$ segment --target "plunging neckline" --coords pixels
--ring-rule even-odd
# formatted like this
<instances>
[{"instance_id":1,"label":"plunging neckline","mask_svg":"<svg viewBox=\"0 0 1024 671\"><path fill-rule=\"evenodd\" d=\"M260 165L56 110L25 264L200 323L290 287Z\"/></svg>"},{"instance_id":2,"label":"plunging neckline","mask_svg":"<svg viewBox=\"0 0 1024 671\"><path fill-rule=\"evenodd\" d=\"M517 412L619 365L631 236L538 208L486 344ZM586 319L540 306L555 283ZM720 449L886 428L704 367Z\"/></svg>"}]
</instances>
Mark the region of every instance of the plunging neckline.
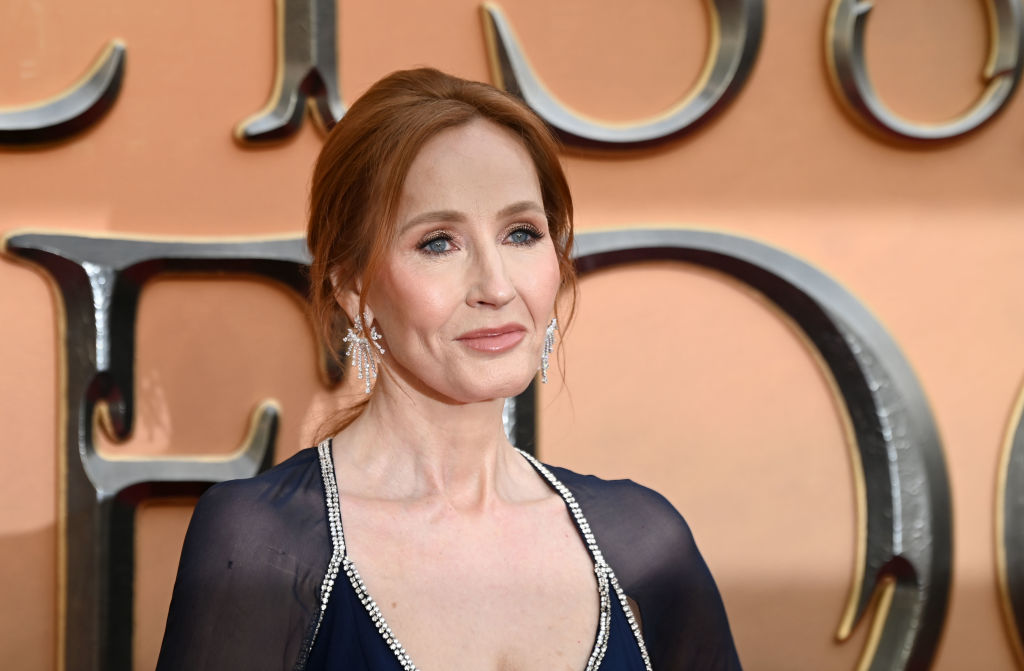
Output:
<instances>
[{"instance_id":1,"label":"plunging neckline","mask_svg":"<svg viewBox=\"0 0 1024 671\"><path fill-rule=\"evenodd\" d=\"M371 595L347 551L342 522L336 472L332 452L332 441L329 437L319 444L318 449L333 552L321 589L321 608L314 632L314 638L319 630L338 571L343 572L349 580L356 595L386 644L395 655L404 671L420 671L389 626L384 615ZM584 671L596 671L600 666L608 646L611 616L611 592L615 593L636 639L647 671L652 669L643 638L626 598L610 566L606 563L580 507L572 493L540 462L530 454L514 448L561 498L592 560L599 597L599 617L593 645Z\"/></svg>"}]
</instances>

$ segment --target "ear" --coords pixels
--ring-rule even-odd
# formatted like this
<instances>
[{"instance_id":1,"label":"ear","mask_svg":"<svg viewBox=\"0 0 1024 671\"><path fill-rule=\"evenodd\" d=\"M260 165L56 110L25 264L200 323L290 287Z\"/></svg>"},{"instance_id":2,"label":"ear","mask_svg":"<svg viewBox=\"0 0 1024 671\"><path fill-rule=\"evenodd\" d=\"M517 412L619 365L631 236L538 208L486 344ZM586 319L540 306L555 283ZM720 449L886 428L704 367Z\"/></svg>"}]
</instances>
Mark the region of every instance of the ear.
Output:
<instances>
[{"instance_id":1,"label":"ear","mask_svg":"<svg viewBox=\"0 0 1024 671\"><path fill-rule=\"evenodd\" d=\"M335 269L330 272L330 280L332 284L334 297L336 301L349 318L350 323L354 323L359 311L360 295L360 283L358 280L354 283L343 285L339 279L339 270ZM373 323L373 313L368 304L365 308L365 312L368 316L367 326Z\"/></svg>"}]
</instances>

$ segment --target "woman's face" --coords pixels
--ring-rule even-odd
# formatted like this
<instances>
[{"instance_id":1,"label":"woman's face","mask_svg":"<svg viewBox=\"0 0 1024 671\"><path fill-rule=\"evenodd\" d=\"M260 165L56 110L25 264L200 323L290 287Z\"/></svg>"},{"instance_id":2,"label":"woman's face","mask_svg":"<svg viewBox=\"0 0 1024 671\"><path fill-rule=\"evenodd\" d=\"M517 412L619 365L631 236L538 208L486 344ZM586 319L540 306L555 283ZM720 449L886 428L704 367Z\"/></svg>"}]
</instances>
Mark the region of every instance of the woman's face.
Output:
<instances>
[{"instance_id":1,"label":"woman's face","mask_svg":"<svg viewBox=\"0 0 1024 671\"><path fill-rule=\"evenodd\" d=\"M557 257L548 228L538 177L530 156L519 140L508 131L488 121L478 120L441 132L426 143L412 163L404 183L397 214L397 239L366 301L385 339L385 364L402 379L431 394L456 402L473 402L515 395L527 386L538 368L545 330L552 316L560 279Z\"/></svg>"}]
</instances>

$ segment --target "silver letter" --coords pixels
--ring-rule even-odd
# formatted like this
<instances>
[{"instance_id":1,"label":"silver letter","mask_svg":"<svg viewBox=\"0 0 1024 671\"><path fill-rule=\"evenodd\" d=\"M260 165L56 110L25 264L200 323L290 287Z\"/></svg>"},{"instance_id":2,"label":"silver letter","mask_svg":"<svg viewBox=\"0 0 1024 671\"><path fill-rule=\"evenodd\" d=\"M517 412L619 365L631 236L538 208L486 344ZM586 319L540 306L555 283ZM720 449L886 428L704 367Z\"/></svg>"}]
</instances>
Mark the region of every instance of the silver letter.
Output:
<instances>
[{"instance_id":1,"label":"silver letter","mask_svg":"<svg viewBox=\"0 0 1024 671\"><path fill-rule=\"evenodd\" d=\"M986 88L975 104L962 115L943 123L919 123L904 118L891 111L878 96L869 77L865 61L864 41L867 17L873 5L861 0L834 0L830 12L826 34L826 55L833 84L845 105L871 129L890 137L926 141L949 139L972 131L988 121L1002 108L1014 92L1020 79L1022 68L1021 50L1024 27L1019 0L989 0L990 24L993 30L989 58L983 74Z\"/></svg>"},{"instance_id":2,"label":"silver letter","mask_svg":"<svg viewBox=\"0 0 1024 671\"><path fill-rule=\"evenodd\" d=\"M37 265L55 285L62 332L62 398L59 463L62 480L58 539L61 577L59 639L64 642L59 667L68 671L102 671L131 668L135 506L140 500L166 495L199 494L208 483L254 475L272 462L279 412L275 401L260 402L252 414L248 434L235 454L214 458L107 458L95 449L93 427L97 423L115 440L125 440L132 432L134 401L135 315L142 284L162 272L238 272L270 277L304 296L307 255L302 238L242 241L180 242L23 232L10 234L2 243L6 252Z\"/></svg>"},{"instance_id":3,"label":"silver letter","mask_svg":"<svg viewBox=\"0 0 1024 671\"><path fill-rule=\"evenodd\" d=\"M871 632L858 669L889 671L928 669L934 656L946 615L951 577L952 546L951 507L947 470L934 418L915 375L896 344L875 317L855 297L821 271L781 251L746 238L706 231L639 229L579 234L573 252L580 275L616 265L651 260L678 260L716 269L753 286L794 319L821 355L835 384L855 444L850 446L856 484L859 527L855 575L846 610L839 627L839 638L846 639L855 624L866 615L873 593L880 594Z\"/></svg>"},{"instance_id":4,"label":"silver letter","mask_svg":"<svg viewBox=\"0 0 1024 671\"><path fill-rule=\"evenodd\" d=\"M629 125L599 123L579 116L560 103L543 85L530 67L512 28L496 3L487 2L482 5L485 32L495 85L520 97L570 145L592 148L630 149L661 143L685 133L710 114L720 109L739 92L751 70L759 48L763 29L763 0L709 0L713 29L707 62L696 87L677 105L654 118Z\"/></svg>"},{"instance_id":5,"label":"silver letter","mask_svg":"<svg viewBox=\"0 0 1024 671\"><path fill-rule=\"evenodd\" d=\"M125 45L118 40L113 40L104 49L83 77L63 93L54 98L38 103L18 107L0 108L0 145L21 145L53 142L70 136L93 124L109 110L117 99L124 73Z\"/></svg>"},{"instance_id":6,"label":"silver letter","mask_svg":"<svg viewBox=\"0 0 1024 671\"><path fill-rule=\"evenodd\" d=\"M234 131L237 141L244 143L281 139L294 133L301 125L307 104L322 129L328 130L344 115L345 109L340 96L337 63L337 47L336 0L277 0L277 66L273 88L269 99L264 108L239 123Z\"/></svg>"}]
</instances>

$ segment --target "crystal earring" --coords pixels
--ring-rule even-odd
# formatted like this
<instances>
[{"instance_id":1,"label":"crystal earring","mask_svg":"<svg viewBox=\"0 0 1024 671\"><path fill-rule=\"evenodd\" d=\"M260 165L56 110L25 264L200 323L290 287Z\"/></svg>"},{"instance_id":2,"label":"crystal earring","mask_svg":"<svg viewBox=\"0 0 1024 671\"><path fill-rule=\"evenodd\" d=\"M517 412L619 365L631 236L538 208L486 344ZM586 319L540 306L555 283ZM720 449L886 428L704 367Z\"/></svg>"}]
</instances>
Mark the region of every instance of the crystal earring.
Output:
<instances>
[{"instance_id":1,"label":"crystal earring","mask_svg":"<svg viewBox=\"0 0 1024 671\"><path fill-rule=\"evenodd\" d=\"M549 367L549 358L553 349L554 341L554 335L557 330L557 319L553 318L547 327L544 340L541 361L541 380L543 384L548 382L547 372Z\"/></svg>"},{"instance_id":2,"label":"crystal earring","mask_svg":"<svg viewBox=\"0 0 1024 671\"><path fill-rule=\"evenodd\" d=\"M386 351L377 341L383 337L377 330L375 326L370 325L369 332L369 338L365 335L366 331L361 317L357 316L352 327L348 328L346 335L342 340L348 344L345 354L351 361L351 366L357 370L357 378L365 381L365 394L371 394L371 378L376 381L378 364L375 354L371 348L371 343L382 355ZM371 322L367 312L366 317L367 323Z\"/></svg>"}]
</instances>

